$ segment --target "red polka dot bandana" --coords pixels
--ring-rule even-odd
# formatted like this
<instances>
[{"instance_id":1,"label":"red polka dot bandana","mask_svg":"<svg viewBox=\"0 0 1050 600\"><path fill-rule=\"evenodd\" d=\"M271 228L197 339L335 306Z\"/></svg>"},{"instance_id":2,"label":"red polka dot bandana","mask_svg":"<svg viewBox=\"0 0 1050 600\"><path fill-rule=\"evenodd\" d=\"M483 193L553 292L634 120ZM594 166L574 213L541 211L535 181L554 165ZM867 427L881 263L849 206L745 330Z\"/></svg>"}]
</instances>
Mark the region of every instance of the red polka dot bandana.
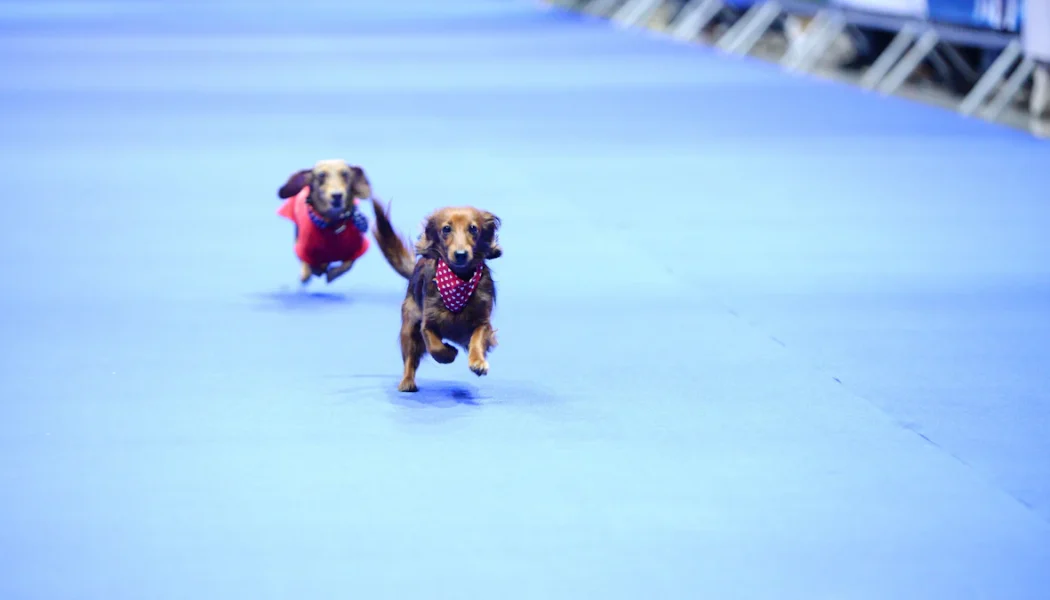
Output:
<instances>
[{"instance_id":1,"label":"red polka dot bandana","mask_svg":"<svg viewBox=\"0 0 1050 600\"><path fill-rule=\"evenodd\" d=\"M439 259L436 271L435 278L438 290L444 304L449 311L457 313L463 309L478 286L484 266L479 264L470 280L465 281L459 278L451 269L445 261Z\"/></svg>"}]
</instances>

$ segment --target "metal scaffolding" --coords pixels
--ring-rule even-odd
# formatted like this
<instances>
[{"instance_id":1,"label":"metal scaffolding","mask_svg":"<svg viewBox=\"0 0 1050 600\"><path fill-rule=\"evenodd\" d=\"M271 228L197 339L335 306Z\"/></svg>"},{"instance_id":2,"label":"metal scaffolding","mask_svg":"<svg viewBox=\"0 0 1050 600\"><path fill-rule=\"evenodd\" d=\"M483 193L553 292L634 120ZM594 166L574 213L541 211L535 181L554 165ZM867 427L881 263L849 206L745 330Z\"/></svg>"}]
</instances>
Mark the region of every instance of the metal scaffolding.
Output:
<instances>
[{"instance_id":1,"label":"metal scaffolding","mask_svg":"<svg viewBox=\"0 0 1050 600\"><path fill-rule=\"evenodd\" d=\"M882 94L895 94L924 61L930 61L944 68L956 71L973 84L969 92L954 105L960 113L996 119L1016 98L1036 68L1036 62L1024 54L1019 34L1005 31L969 28L899 15L863 11L832 2L820 3L801 0L686 0L666 29L667 34L679 40L694 41L727 7L744 11L713 43L718 50L730 54L749 54L774 25L790 15L811 18L810 23L779 60L781 67L792 71L813 72L830 51L835 42L851 28L864 28L891 32L894 38L861 75L859 85ZM587 13L608 17L620 27L641 27L670 0L584 0L574 3ZM998 57L978 73L962 59L956 49L976 47L998 52Z\"/></svg>"}]
</instances>

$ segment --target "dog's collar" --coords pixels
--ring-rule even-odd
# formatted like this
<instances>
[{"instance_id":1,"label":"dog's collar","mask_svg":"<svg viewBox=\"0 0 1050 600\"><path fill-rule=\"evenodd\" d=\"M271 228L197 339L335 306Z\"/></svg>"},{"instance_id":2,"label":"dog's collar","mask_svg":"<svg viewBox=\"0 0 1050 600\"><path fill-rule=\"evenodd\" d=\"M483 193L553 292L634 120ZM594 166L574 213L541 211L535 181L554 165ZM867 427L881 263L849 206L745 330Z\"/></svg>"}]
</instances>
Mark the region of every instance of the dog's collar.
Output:
<instances>
[{"instance_id":1,"label":"dog's collar","mask_svg":"<svg viewBox=\"0 0 1050 600\"><path fill-rule=\"evenodd\" d=\"M350 218L350 213L345 211L336 219L332 220L326 218L315 210L312 204L306 202L307 213L309 218L314 225L320 229L327 229L333 226L335 233L341 233L346 229L347 223Z\"/></svg>"},{"instance_id":2,"label":"dog's collar","mask_svg":"<svg viewBox=\"0 0 1050 600\"><path fill-rule=\"evenodd\" d=\"M469 280L465 281L455 274L445 261L439 258L435 275L435 281L442 300L446 308L453 313L459 313L466 305L478 286L484 267L483 263L478 266Z\"/></svg>"}]
</instances>

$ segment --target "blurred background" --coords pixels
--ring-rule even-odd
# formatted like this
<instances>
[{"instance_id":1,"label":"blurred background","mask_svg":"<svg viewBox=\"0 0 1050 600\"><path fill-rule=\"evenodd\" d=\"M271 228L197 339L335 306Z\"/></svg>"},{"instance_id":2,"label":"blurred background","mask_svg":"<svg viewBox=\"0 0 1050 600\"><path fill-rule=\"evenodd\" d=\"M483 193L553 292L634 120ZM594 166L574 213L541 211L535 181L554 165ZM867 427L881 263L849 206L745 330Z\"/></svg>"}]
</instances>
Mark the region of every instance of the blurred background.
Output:
<instances>
[{"instance_id":1,"label":"blurred background","mask_svg":"<svg viewBox=\"0 0 1050 600\"><path fill-rule=\"evenodd\" d=\"M849 82L887 94L897 94L1044 135L1050 113L1050 4L1042 0L797 0L754 2L747 0L553 0L558 4L610 18L620 25L647 27L682 40L709 44L728 52L759 57L792 69Z\"/></svg>"}]
</instances>

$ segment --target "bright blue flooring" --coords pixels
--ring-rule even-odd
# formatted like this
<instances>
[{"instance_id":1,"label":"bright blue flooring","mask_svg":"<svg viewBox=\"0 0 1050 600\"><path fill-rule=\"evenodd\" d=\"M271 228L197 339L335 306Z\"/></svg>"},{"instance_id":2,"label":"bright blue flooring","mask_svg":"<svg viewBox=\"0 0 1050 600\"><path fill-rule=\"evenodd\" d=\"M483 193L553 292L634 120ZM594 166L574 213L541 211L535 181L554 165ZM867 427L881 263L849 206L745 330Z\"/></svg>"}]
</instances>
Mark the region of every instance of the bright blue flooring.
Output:
<instances>
[{"instance_id":1,"label":"bright blue flooring","mask_svg":"<svg viewBox=\"0 0 1050 600\"><path fill-rule=\"evenodd\" d=\"M1017 133L935 109L781 73L768 64L729 58L511 0L227 2L0 3L0 171L9 223L0 239L3 321L0 403L0 599L460 599L1046 599L1050 587L1050 310L1050 203L1045 196L1049 147ZM344 157L364 165L402 230L413 235L426 212L446 204L474 203L503 217L498 347L489 377L478 379L464 365L423 364L417 396L394 391L401 369L397 337L404 284L374 251L337 284L297 291L290 226L276 216L276 189L290 172L325 157Z\"/></svg>"}]
</instances>

